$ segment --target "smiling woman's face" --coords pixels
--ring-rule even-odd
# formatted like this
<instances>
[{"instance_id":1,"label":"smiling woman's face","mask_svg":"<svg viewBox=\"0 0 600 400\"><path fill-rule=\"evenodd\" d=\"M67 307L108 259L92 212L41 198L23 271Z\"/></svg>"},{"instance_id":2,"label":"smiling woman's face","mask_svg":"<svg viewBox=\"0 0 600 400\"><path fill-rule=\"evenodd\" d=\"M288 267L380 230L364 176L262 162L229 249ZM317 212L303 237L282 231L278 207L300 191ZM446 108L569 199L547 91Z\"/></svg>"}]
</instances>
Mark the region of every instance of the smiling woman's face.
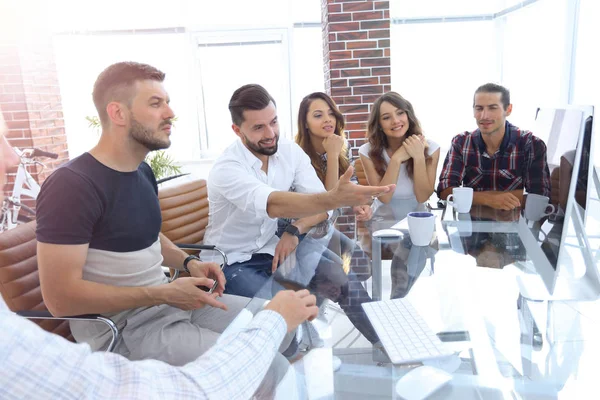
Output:
<instances>
[{"instance_id":1,"label":"smiling woman's face","mask_svg":"<svg viewBox=\"0 0 600 400\"><path fill-rule=\"evenodd\" d=\"M379 123L385 135L394 138L403 138L406 134L410 125L407 113L403 110L384 100L380 107L380 114Z\"/></svg>"}]
</instances>

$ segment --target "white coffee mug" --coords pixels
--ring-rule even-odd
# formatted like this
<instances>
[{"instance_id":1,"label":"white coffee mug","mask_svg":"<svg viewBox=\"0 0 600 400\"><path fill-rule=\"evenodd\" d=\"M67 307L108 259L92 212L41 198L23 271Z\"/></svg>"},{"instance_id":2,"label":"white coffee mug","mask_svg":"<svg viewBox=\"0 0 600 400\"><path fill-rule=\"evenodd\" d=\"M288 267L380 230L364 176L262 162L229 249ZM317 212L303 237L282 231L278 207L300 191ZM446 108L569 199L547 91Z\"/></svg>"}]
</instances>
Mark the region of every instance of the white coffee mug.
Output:
<instances>
[{"instance_id":1,"label":"white coffee mug","mask_svg":"<svg viewBox=\"0 0 600 400\"><path fill-rule=\"evenodd\" d=\"M458 213L466 213L470 212L473 200L473 189L469 187L457 187L453 189L452 194L447 197L447 203L457 210Z\"/></svg>"},{"instance_id":2,"label":"white coffee mug","mask_svg":"<svg viewBox=\"0 0 600 400\"><path fill-rule=\"evenodd\" d=\"M544 217L553 214L555 211L555 207L551 204L549 204L549 198L546 196L531 193L527 195L524 214L526 219L533 221L538 221Z\"/></svg>"},{"instance_id":3,"label":"white coffee mug","mask_svg":"<svg viewBox=\"0 0 600 400\"><path fill-rule=\"evenodd\" d=\"M435 224L435 216L429 212L412 212L407 215L410 237L414 246L428 246L430 243L433 235Z\"/></svg>"},{"instance_id":4,"label":"white coffee mug","mask_svg":"<svg viewBox=\"0 0 600 400\"><path fill-rule=\"evenodd\" d=\"M459 236L464 237L468 237L472 236L472 224L471 215L468 213L459 213L457 217L458 219L457 226L459 234Z\"/></svg>"}]
</instances>

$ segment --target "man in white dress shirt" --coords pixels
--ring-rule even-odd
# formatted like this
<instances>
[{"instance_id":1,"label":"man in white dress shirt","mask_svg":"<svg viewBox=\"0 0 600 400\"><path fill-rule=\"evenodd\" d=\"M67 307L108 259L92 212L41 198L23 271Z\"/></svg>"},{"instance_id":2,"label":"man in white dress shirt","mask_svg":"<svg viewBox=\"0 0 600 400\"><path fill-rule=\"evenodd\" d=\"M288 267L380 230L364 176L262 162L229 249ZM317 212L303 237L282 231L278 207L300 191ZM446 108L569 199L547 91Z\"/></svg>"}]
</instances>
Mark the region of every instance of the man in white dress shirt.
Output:
<instances>
[{"instance_id":1,"label":"man in white dress shirt","mask_svg":"<svg viewBox=\"0 0 600 400\"><path fill-rule=\"evenodd\" d=\"M209 221L204 240L221 248L228 256L228 265L224 269L227 282L225 293L253 297L264 285L282 260L290 254L298 244L300 235L306 232L314 225L328 217L326 211L343 206L351 206L369 203L372 197L393 189L393 185L382 187L362 187L349 182L354 169L349 168L332 191L327 192L316 174L308 156L297 144L280 136L275 101L263 87L255 84L241 86L234 92L229 104L233 124L232 129L240 139L228 147L215 163L208 178ZM276 234L278 217L301 218L286 228L280 239ZM296 192L288 191L293 186Z\"/></svg>"}]
</instances>

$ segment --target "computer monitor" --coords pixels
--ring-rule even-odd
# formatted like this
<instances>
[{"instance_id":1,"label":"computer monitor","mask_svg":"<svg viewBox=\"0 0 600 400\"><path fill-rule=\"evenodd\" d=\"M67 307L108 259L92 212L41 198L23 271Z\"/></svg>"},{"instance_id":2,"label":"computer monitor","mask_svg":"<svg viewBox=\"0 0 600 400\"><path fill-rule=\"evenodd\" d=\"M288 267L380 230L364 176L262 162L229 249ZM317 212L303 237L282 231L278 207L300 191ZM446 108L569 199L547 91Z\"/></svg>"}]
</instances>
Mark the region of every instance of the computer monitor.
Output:
<instances>
[{"instance_id":1,"label":"computer monitor","mask_svg":"<svg viewBox=\"0 0 600 400\"><path fill-rule=\"evenodd\" d=\"M588 191L585 220L585 229L594 257L596 265L600 265L600 149L597 147L600 146L600 141L597 140L594 147L594 140L597 136L598 124L593 124L592 129L592 138L591 142L592 152L590 156L591 161L588 179Z\"/></svg>"},{"instance_id":2,"label":"computer monitor","mask_svg":"<svg viewBox=\"0 0 600 400\"><path fill-rule=\"evenodd\" d=\"M594 152L593 118L594 106L570 106L565 108L538 108L536 114L536 127L535 134L547 143L547 159L552 179L552 204L558 206L558 215L563 216L566 208L571 178L570 174L564 174L572 168L579 138L579 132L583 130L582 154L579 163L579 170L576 181L577 183L575 195L575 199L578 206L577 210L585 222L586 218L586 205L591 193L587 190L593 178L589 172L594 166L592 153ZM561 180L557 180L561 171Z\"/></svg>"},{"instance_id":3,"label":"computer monitor","mask_svg":"<svg viewBox=\"0 0 600 400\"><path fill-rule=\"evenodd\" d=\"M593 107L578 107L571 106L563 108L539 108L536 119L538 132L542 138L547 134L547 159L550 171L551 183L551 194L549 203L554 206L554 211L550 216L534 217L530 209L528 214L528 201L534 201L534 196L526 200L519 222L519 234L531 257L548 293L555 299L594 299L600 297L600 276L590 248L585 226L586 216L590 193L588 189L593 169Z\"/></svg>"}]
</instances>

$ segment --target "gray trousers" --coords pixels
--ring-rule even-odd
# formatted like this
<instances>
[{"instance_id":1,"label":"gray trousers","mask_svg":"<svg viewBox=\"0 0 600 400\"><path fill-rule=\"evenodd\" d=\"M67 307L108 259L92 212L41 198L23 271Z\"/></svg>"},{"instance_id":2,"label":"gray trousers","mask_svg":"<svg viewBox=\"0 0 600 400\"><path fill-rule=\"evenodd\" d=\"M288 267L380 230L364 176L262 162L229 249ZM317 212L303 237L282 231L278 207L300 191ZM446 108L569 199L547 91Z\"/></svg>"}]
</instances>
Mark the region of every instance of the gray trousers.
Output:
<instances>
[{"instance_id":1,"label":"gray trousers","mask_svg":"<svg viewBox=\"0 0 600 400\"><path fill-rule=\"evenodd\" d=\"M132 360L153 359L160 360L175 366L181 366L195 360L215 344L219 336L229 324L248 303L248 298L230 295L225 295L218 300L227 305L228 311L207 306L193 311L186 311L167 305L154 306L142 311L129 318L122 332L120 341L114 351ZM284 376L291 365L281 354L277 354L255 396L259 398L270 398L275 392L278 383ZM294 335L289 333L284 339L280 347L280 351L287 349Z\"/></svg>"}]
</instances>

